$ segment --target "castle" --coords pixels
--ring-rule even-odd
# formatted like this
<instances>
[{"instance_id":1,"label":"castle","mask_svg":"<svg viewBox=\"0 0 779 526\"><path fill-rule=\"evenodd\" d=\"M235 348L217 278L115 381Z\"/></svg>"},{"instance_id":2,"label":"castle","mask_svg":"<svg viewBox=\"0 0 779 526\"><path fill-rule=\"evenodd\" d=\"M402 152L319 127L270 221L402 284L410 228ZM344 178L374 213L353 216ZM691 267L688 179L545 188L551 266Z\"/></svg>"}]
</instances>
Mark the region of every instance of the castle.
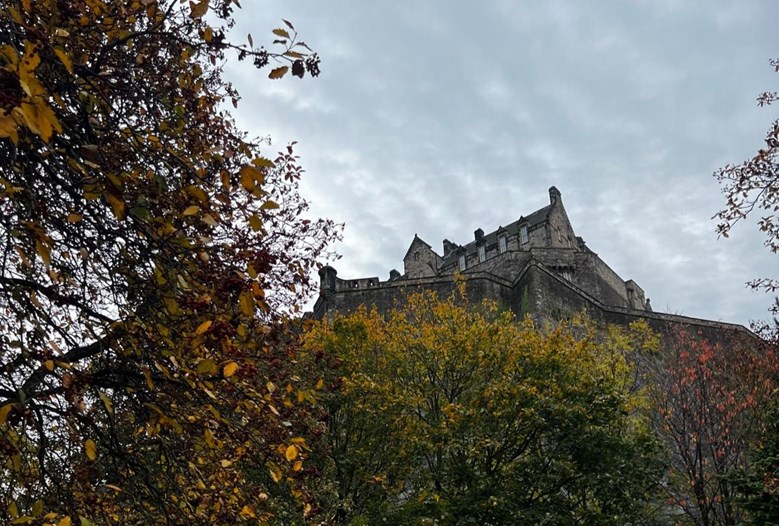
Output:
<instances>
[{"instance_id":1,"label":"castle","mask_svg":"<svg viewBox=\"0 0 779 526\"><path fill-rule=\"evenodd\" d=\"M487 234L480 228L475 231L473 240L461 246L444 238L442 256L435 252L430 245L415 235L404 257L404 274L392 269L386 282L374 277L354 279L340 279L332 266L320 268L320 294L314 307L313 317L321 318L333 312L350 312L362 305L374 306L381 311L387 311L411 292L422 290L434 290L443 295L453 291L459 275L465 278L469 298L476 300L488 298L511 310L520 318L530 316L539 324L562 320L576 312L585 311L593 319L610 323L626 324L637 319L645 319L653 329L666 334L677 326L695 330L710 340L721 340L728 335L753 335L743 326L676 315L654 312L642 288L633 280L624 280L615 272L575 234L568 217L559 190L553 186L549 190L549 205Z\"/></svg>"}]
</instances>

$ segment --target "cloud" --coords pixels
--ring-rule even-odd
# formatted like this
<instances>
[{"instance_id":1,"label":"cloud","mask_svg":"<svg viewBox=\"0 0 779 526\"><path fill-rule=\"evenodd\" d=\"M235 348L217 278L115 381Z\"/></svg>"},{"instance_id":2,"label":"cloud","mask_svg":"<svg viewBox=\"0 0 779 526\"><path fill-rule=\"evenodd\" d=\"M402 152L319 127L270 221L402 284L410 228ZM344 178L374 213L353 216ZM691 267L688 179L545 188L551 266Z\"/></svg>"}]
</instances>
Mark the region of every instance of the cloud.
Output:
<instances>
[{"instance_id":1,"label":"cloud","mask_svg":"<svg viewBox=\"0 0 779 526\"><path fill-rule=\"evenodd\" d=\"M775 112L754 108L754 97L777 82L766 60L778 53L774 27L779 8L773 1L723 2L653 1L639 2L558 0L550 2L495 0L478 5L463 2L371 3L301 1L293 3L271 1L245 8L235 35L251 31L256 43L283 17L292 21L306 42L323 56L321 78L272 82L242 64L229 64L229 73L244 97L237 114L240 125L258 135L272 135L275 148L296 139L306 172L304 189L315 213L347 223L338 266L340 276L386 275L390 268L402 268L402 258L415 232L438 250L443 237L466 243L478 226L489 231L547 204L547 188L553 184L561 190L575 229L623 279L633 278L643 287L657 309L671 308L689 315L746 323L750 318L764 318L771 298L744 290L744 281L774 273L777 259L766 251L755 228L738 228L730 240L717 240L713 215L725 202L711 173L724 163L741 161L755 152Z\"/></svg>"}]
</instances>

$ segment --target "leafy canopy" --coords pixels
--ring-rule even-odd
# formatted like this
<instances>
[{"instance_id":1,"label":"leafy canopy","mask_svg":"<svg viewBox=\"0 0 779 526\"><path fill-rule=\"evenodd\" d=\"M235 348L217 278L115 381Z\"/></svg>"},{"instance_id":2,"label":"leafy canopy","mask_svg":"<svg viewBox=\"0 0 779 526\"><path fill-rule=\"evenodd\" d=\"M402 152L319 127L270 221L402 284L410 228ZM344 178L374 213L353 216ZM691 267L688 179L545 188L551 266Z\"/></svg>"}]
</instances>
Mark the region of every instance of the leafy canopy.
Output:
<instances>
[{"instance_id":1,"label":"leafy canopy","mask_svg":"<svg viewBox=\"0 0 779 526\"><path fill-rule=\"evenodd\" d=\"M294 312L310 288L308 273L338 230L331 222L303 218L307 206L296 190L301 171L291 146L276 157L265 154L266 144L246 138L223 108L239 96L222 77L222 66L230 53L270 70L269 78L319 73L319 60L298 37L289 21L273 31L278 52L232 43L227 38L237 0L3 0L0 15L0 417L0 521L21 524L223 524L271 518L278 508L273 489L280 483L304 507L307 499L303 477L307 446L299 436L310 413L305 385L287 406L274 382L299 383L289 366L295 357L277 328L285 313Z\"/></svg>"},{"instance_id":2,"label":"leafy canopy","mask_svg":"<svg viewBox=\"0 0 779 526\"><path fill-rule=\"evenodd\" d=\"M653 405L656 409L657 428L669 451L671 459L666 487L669 505L685 514L690 523L697 526L736 525L746 517L739 502L738 491L730 479L734 474L750 468L751 452L768 433L771 426L769 408L779 389L779 357L776 346L755 340L753 347L737 341L713 344L687 331L674 335L651 377Z\"/></svg>"},{"instance_id":3,"label":"leafy canopy","mask_svg":"<svg viewBox=\"0 0 779 526\"><path fill-rule=\"evenodd\" d=\"M334 524L540 524L621 524L646 518L662 467L656 460L657 447L648 430L644 401L626 353L650 351L657 340L644 325L598 332L591 323L579 319L545 333L528 321L520 323L491 303L470 305L462 291L442 300L432 293L410 295L407 303L384 316L366 309L316 324L305 340L309 351L340 360L338 375L327 382L341 386L323 402L329 410L322 478L317 483L325 517Z\"/></svg>"}]
</instances>

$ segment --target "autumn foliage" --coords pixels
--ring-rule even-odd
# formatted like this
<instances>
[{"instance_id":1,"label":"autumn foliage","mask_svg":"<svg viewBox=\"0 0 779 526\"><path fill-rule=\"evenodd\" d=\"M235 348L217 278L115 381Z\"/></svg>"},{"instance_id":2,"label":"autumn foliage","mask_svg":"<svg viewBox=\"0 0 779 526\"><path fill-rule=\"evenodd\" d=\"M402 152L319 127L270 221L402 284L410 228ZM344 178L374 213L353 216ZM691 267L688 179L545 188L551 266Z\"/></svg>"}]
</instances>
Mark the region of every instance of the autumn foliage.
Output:
<instances>
[{"instance_id":1,"label":"autumn foliage","mask_svg":"<svg viewBox=\"0 0 779 526\"><path fill-rule=\"evenodd\" d=\"M729 164L718 170L714 174L721 186L727 202L725 207L714 216L719 220L718 233L727 237L734 225L752 215L759 215L758 227L765 235L764 244L774 253L779 252L779 218L777 214L779 207L779 119L775 119L765 135L764 144L753 157L739 164ZM773 291L779 289L779 282L773 277L763 277L750 282L752 286ZM779 101L779 96L776 91L767 91L759 95L757 101L759 106L769 106ZM769 62L775 72L779 73L779 59L774 59Z\"/></svg>"},{"instance_id":2,"label":"autumn foliage","mask_svg":"<svg viewBox=\"0 0 779 526\"><path fill-rule=\"evenodd\" d=\"M238 95L222 77L221 65L230 54L270 70L270 78L319 72L318 61L288 22L273 31L277 52L228 41L235 2L155 0L3 0L0 15L0 453L0 522L19 524L228 524L277 518L288 501L305 514L310 508L304 481L307 446L303 438L315 389L293 373L296 351L279 327L285 313L293 313L310 289L308 274L338 231L331 222L305 219L306 204L296 190L301 171L291 146L277 156L238 131L223 105L238 102Z\"/></svg>"},{"instance_id":3,"label":"autumn foliage","mask_svg":"<svg viewBox=\"0 0 779 526\"><path fill-rule=\"evenodd\" d=\"M462 291L442 300L432 293L416 294L386 317L368 309L317 324L306 337L306 347L315 355L339 360L339 368L330 374L327 384L339 387L322 401L328 411L325 439L329 442L320 461L323 476L316 482L322 516L327 524L621 524L650 516L663 465L658 460L659 447L649 432L645 399L628 357L652 352L658 341L645 326L598 331L591 323L579 319L546 332L528 322L521 323L491 303L469 304Z\"/></svg>"},{"instance_id":4,"label":"autumn foliage","mask_svg":"<svg viewBox=\"0 0 779 526\"><path fill-rule=\"evenodd\" d=\"M746 518L739 505L740 497L729 476L749 468L752 452L764 438L770 426L767 416L770 403L779 393L779 357L775 347L759 341L735 341L712 344L691 333L682 331L675 336L663 355L657 373L652 376L654 399L659 424L658 429L669 449L671 464L669 479L666 488L670 508L683 514L695 526L734 525Z\"/></svg>"}]
</instances>

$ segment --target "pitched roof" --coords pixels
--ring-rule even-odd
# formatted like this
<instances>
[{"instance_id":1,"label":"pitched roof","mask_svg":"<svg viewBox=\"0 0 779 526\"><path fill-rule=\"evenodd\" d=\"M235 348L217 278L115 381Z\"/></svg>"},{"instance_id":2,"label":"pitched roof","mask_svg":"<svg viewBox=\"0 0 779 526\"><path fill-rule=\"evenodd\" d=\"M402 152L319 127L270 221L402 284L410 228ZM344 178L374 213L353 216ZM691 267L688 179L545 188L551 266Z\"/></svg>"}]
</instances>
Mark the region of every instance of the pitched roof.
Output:
<instances>
[{"instance_id":1,"label":"pitched roof","mask_svg":"<svg viewBox=\"0 0 779 526\"><path fill-rule=\"evenodd\" d=\"M526 225L530 228L547 221L552 205L548 205L526 216L522 216L516 221L501 227L492 232L485 234L481 243L487 246L497 243L498 233L505 233L510 236L518 235L521 226ZM445 265L456 260L459 255L463 253L462 249L465 250L466 255L472 255L477 253L477 242L474 240L453 251L444 258L443 264Z\"/></svg>"},{"instance_id":2,"label":"pitched roof","mask_svg":"<svg viewBox=\"0 0 779 526\"><path fill-rule=\"evenodd\" d=\"M415 233L414 239L412 241L403 259L404 261L408 257L415 245L419 245L420 244L429 249L432 250L431 246L423 240Z\"/></svg>"}]
</instances>

